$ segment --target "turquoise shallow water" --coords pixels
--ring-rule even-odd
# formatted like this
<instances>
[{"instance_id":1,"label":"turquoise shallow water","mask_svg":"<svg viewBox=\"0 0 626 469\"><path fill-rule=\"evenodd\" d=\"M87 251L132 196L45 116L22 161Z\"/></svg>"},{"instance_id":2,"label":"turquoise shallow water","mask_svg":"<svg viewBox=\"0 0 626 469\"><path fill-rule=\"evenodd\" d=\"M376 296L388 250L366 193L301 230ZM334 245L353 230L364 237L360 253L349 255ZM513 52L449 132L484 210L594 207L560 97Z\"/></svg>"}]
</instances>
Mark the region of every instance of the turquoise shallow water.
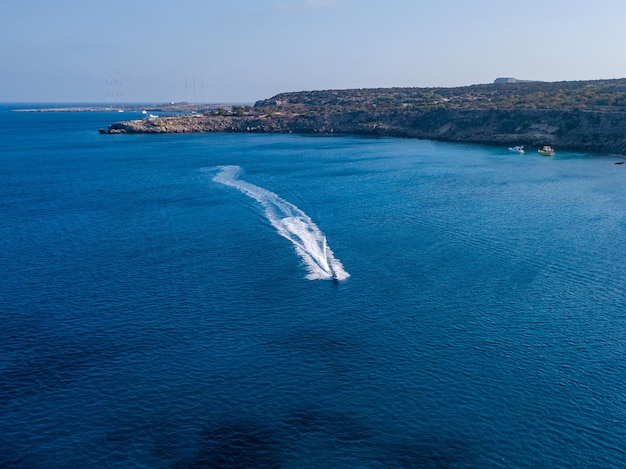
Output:
<instances>
[{"instance_id":1,"label":"turquoise shallow water","mask_svg":"<svg viewBox=\"0 0 626 469\"><path fill-rule=\"evenodd\" d=\"M414 140L260 135L98 135L97 130L120 117L105 113L10 113L0 108L0 398L0 466L15 467L623 467L626 463L626 299L626 218L623 204L626 170L618 157L560 152L552 159L533 154L515 155L505 149ZM340 282L329 281L328 264L341 274Z\"/></svg>"}]
</instances>

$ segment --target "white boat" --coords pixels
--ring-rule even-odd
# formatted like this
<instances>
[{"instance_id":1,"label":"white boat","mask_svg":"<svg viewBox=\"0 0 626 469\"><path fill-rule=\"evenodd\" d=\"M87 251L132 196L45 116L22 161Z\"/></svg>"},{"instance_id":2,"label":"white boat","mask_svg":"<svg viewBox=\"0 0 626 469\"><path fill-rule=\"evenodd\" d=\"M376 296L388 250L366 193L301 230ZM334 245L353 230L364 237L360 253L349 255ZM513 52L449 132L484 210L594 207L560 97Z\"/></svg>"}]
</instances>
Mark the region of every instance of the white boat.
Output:
<instances>
[{"instance_id":1,"label":"white boat","mask_svg":"<svg viewBox=\"0 0 626 469\"><path fill-rule=\"evenodd\" d=\"M524 154L524 149L523 145L516 145L518 146L510 147L509 146L509 151L514 152L521 154Z\"/></svg>"},{"instance_id":2,"label":"white boat","mask_svg":"<svg viewBox=\"0 0 626 469\"><path fill-rule=\"evenodd\" d=\"M546 145L542 147L544 148L539 149L538 152L540 155L547 156L553 156L555 155L555 151L548 145Z\"/></svg>"}]
</instances>

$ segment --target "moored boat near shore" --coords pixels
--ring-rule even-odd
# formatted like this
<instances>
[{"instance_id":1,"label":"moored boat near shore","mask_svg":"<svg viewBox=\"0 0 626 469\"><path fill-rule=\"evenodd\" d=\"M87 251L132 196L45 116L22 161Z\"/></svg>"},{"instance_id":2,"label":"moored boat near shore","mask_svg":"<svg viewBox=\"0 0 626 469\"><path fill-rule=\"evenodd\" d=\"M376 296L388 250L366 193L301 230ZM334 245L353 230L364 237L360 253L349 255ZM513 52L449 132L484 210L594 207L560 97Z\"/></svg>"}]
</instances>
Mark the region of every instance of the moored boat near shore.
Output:
<instances>
[{"instance_id":1,"label":"moored boat near shore","mask_svg":"<svg viewBox=\"0 0 626 469\"><path fill-rule=\"evenodd\" d=\"M524 149L523 145L515 145L517 146L509 147L509 151L514 152L521 154L524 154Z\"/></svg>"},{"instance_id":2,"label":"moored boat near shore","mask_svg":"<svg viewBox=\"0 0 626 469\"><path fill-rule=\"evenodd\" d=\"M548 145L544 145L541 149L537 150L540 155L547 156L553 156L555 155L555 151Z\"/></svg>"}]
</instances>

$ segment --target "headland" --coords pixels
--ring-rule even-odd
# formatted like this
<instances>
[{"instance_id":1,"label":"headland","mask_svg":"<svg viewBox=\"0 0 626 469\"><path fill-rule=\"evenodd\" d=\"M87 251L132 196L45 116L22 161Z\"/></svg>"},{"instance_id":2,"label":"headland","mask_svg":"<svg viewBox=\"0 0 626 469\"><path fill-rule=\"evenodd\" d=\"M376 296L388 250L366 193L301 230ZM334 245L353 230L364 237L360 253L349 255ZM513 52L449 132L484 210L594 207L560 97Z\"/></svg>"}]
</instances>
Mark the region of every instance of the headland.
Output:
<instances>
[{"instance_id":1,"label":"headland","mask_svg":"<svg viewBox=\"0 0 626 469\"><path fill-rule=\"evenodd\" d=\"M234 132L263 133L338 134L405 137L455 142L501 145L551 145L557 148L626 154L626 79L554 82L539 82L508 79L504 82L449 88L391 88L306 91L282 93L271 98L258 101L252 106L223 105L197 109L192 113L116 122L99 132L108 134L131 133Z\"/></svg>"}]
</instances>

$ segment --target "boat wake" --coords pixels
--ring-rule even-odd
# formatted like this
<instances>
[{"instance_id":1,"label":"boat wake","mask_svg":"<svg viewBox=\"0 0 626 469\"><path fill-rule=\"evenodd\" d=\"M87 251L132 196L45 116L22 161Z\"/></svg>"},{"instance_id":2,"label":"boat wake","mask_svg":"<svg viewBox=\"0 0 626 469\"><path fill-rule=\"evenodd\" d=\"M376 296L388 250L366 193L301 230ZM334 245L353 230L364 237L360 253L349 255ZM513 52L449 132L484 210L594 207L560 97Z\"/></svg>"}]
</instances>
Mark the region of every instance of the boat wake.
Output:
<instances>
[{"instance_id":1,"label":"boat wake","mask_svg":"<svg viewBox=\"0 0 626 469\"><path fill-rule=\"evenodd\" d=\"M292 242L295 247L296 252L302 260L308 271L307 279L329 279L342 280L348 278L349 274L344 270L341 262L333 256L333 252L327 245L325 236L308 215L291 203L283 199L276 194L263 188L239 179L242 169L238 166L220 166L210 169L219 171L213 179L214 181L236 189L255 200L262 206L266 217L279 234Z\"/></svg>"}]
</instances>

